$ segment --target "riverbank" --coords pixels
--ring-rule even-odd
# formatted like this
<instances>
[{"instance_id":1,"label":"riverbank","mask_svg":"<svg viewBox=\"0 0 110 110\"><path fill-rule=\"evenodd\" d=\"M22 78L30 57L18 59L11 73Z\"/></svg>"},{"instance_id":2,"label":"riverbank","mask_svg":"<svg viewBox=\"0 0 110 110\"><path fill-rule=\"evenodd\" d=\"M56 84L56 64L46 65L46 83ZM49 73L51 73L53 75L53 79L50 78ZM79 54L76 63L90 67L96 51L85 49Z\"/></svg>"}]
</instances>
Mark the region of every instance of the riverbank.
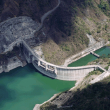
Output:
<instances>
[{"instance_id":1,"label":"riverbank","mask_svg":"<svg viewBox=\"0 0 110 110\"><path fill-rule=\"evenodd\" d=\"M89 87L90 87L88 93L89 91L89 95L90 93L91 95L90 88L95 85L94 83L99 82L100 85L101 80L103 82L102 80L105 80L106 82L106 78L108 82L110 74L109 72L105 72L103 73L100 75L94 75L96 74L89 75L80 81L79 82L76 86L71 89L65 92L63 92L57 96L53 99L47 102L48 103L44 103L40 105L39 104L39 108L38 110L48 110L46 109L51 110L67 110L65 109L73 107L73 103L72 103L75 98L76 100L76 97L73 96L77 94L79 97L79 93L81 96L81 92L82 92ZM81 101L86 100L84 99L88 97L86 97L82 100L81 98ZM78 99L79 101L79 98L77 98ZM96 92L95 90L94 92ZM38 109L34 109L36 110ZM96 84L97 85L98 83Z\"/></svg>"},{"instance_id":2,"label":"riverbank","mask_svg":"<svg viewBox=\"0 0 110 110\"><path fill-rule=\"evenodd\" d=\"M64 93L61 93L66 95L64 97L60 97L59 95L59 97L61 100L58 100L58 98L54 99L53 101L49 102L46 104L42 106L41 105L41 110L83 110L81 109L86 110L99 110L99 108L103 110L109 110L109 99L110 93L107 91L109 91L110 77L105 78L104 80L97 83L90 85L89 83L91 79L92 81L93 74L90 79L90 77L87 79L86 77L86 82L84 81L80 84L78 88L75 89L78 89L71 92L71 96L68 101L64 102L61 106L59 106L59 101L62 101L63 98L65 101L65 98L66 96L67 97L68 97L69 91L68 91ZM55 99L58 102L58 103L55 103ZM82 86L83 86L83 88L79 88Z\"/></svg>"},{"instance_id":3,"label":"riverbank","mask_svg":"<svg viewBox=\"0 0 110 110\"><path fill-rule=\"evenodd\" d=\"M66 99L67 100L72 96L72 92L73 93L79 89L83 89L84 87L88 85L91 80L95 79L98 75L94 75L84 78L82 78L76 81L75 86L66 91L61 93L55 94L48 100L44 102L41 104L36 104L33 109L34 110L44 110L39 108L43 108L41 107L45 108L46 105L47 107L50 102L50 105L55 106L56 108L55 104L52 103L52 101L57 100L56 103L56 104L58 108L62 108L61 103L63 105L62 99L65 100ZM43 109L45 110L49 109L47 108L48 109ZM64 97L65 96L67 97ZM59 102L60 101L62 102Z\"/></svg>"},{"instance_id":4,"label":"riverbank","mask_svg":"<svg viewBox=\"0 0 110 110\"><path fill-rule=\"evenodd\" d=\"M70 90L67 91L75 91L76 89L78 89L78 88L83 88L81 87L82 83L83 83L84 86L85 84L87 85L87 84L89 84L91 80L92 81L93 79L97 79L98 75L92 75L92 76L87 77L89 81L87 82L87 81L85 81L86 79L85 78L82 78L83 79L77 80L76 84L75 84L75 87L72 87ZM37 110L37 109L40 110L40 107L44 105L45 106L45 104L51 102L50 100L45 103L38 105L35 106L34 110ZM98 51L100 53L102 54L102 52L101 51L103 51L103 53L108 54L108 50L106 50L106 48L98 50L96 52ZM108 73L107 74L105 74L106 72L104 73L104 77L103 78L99 78L102 80L105 78L105 75L106 77L110 75ZM52 98L54 98L54 99L51 100L54 100L55 98L54 96ZM68 94L65 94L66 96L68 96ZM36 107L39 107L36 109ZM105 51L104 50L105 49ZM102 50L100 51L100 50ZM106 52L107 51L107 53ZM99 75L100 76L100 75ZM95 80L96 81L96 80ZM100 81L100 80L99 80ZM61 97L60 97L61 98ZM39 109L38 109L39 108Z\"/></svg>"},{"instance_id":5,"label":"riverbank","mask_svg":"<svg viewBox=\"0 0 110 110\"><path fill-rule=\"evenodd\" d=\"M60 93L62 94L57 94L57 95L55 98L53 95L52 100L48 100L47 102L39 105L36 105L34 109L32 110L48 110L46 109L51 110L53 109L56 110L60 108L60 109L63 108L61 109L71 107L71 105L65 105L66 102L72 98L75 92L77 92L77 90L81 90L87 86L91 80L97 77L97 75L94 75L87 77L79 80L75 85L76 86L67 91Z\"/></svg>"},{"instance_id":6,"label":"riverbank","mask_svg":"<svg viewBox=\"0 0 110 110\"><path fill-rule=\"evenodd\" d=\"M74 62L80 59L83 57L87 56L88 54L90 54L91 51L93 52L93 51L95 51L107 45L110 44L110 42L109 41L103 45L100 46L99 47L97 45L100 45L104 41L98 42L90 47L89 47L84 50L78 53L78 54L76 54L66 59L63 66L67 66L73 62ZM98 47L98 48L97 47Z\"/></svg>"},{"instance_id":7,"label":"riverbank","mask_svg":"<svg viewBox=\"0 0 110 110\"><path fill-rule=\"evenodd\" d=\"M0 74L0 90L1 88L0 95L0 109L3 110L23 110L32 110L36 103L40 104L49 99L55 94L65 91L69 89L75 85L75 82L73 81L64 81L60 80L52 79L43 75L35 69L33 65L31 64L29 64L24 67L19 67L11 71L6 73Z\"/></svg>"},{"instance_id":8,"label":"riverbank","mask_svg":"<svg viewBox=\"0 0 110 110\"><path fill-rule=\"evenodd\" d=\"M46 101L41 104L36 104L33 109L34 110L41 110L40 107L50 102L60 95L62 93L57 93L59 94L54 94L50 99ZM77 80L77 82L75 84L75 86L68 90L71 92L72 91L82 82L83 78L79 80ZM66 93L65 95L67 95Z\"/></svg>"}]
</instances>

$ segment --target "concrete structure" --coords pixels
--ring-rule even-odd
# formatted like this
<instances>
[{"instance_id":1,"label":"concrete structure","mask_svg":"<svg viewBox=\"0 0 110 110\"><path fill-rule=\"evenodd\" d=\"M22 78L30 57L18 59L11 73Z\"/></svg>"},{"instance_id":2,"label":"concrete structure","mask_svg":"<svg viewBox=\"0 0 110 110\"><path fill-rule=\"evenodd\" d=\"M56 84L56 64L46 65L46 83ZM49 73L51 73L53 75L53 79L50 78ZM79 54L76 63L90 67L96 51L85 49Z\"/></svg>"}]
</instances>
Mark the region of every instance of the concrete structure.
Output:
<instances>
[{"instance_id":1,"label":"concrete structure","mask_svg":"<svg viewBox=\"0 0 110 110\"><path fill-rule=\"evenodd\" d=\"M90 82L90 84L93 84L100 81L109 76L110 76L110 72L109 71L105 71L107 72L104 72L96 77L95 79Z\"/></svg>"},{"instance_id":2,"label":"concrete structure","mask_svg":"<svg viewBox=\"0 0 110 110\"><path fill-rule=\"evenodd\" d=\"M73 55L72 57L65 60L64 66L66 66L73 62L74 62L79 59L89 54L93 51L95 51L103 47L108 44L109 44L109 42L105 43L102 39L102 41L98 42L91 46L82 51L77 54Z\"/></svg>"},{"instance_id":3,"label":"concrete structure","mask_svg":"<svg viewBox=\"0 0 110 110\"><path fill-rule=\"evenodd\" d=\"M101 56L97 54L92 51L90 53L99 58Z\"/></svg>"},{"instance_id":4,"label":"concrete structure","mask_svg":"<svg viewBox=\"0 0 110 110\"><path fill-rule=\"evenodd\" d=\"M79 67L64 67L55 65L47 62L40 58L39 55L38 55L27 45L25 41L22 40L22 46L24 55L28 63L32 63L37 70L38 70L45 75L50 77L53 78L63 80L77 80L84 77L90 72L97 69L102 69L103 71L107 71L98 65L81 66ZM99 49L101 45L102 46L101 44L99 47Z\"/></svg>"},{"instance_id":5,"label":"concrete structure","mask_svg":"<svg viewBox=\"0 0 110 110\"><path fill-rule=\"evenodd\" d=\"M100 68L98 69L103 69L105 71L104 69L97 65L93 65L77 67L64 67L55 65L47 62L40 58L40 56L33 51L25 41L28 38L32 38L34 36L33 34L33 30L31 36L31 37L29 36L25 38L24 37L24 36L19 38L18 36L16 39L17 40L12 43L8 43L10 44L7 46L5 46L5 48L4 52L11 51L15 45L18 46L22 46L22 50L26 59L28 63L32 63L36 69L40 71L42 73L52 78L63 80L77 80L84 77L90 72L94 70ZM88 54L92 51L94 51L104 46L105 44L104 42L100 42L86 49L82 52L80 52L82 53L78 55L82 56L84 54ZM22 66L22 63L18 61L18 62L13 63L5 66L0 67L0 72L4 72L3 71L7 72L19 66ZM43 24L44 21L47 16L57 9L60 4L60 0L58 0L58 2L57 6L43 15L41 19L41 24L37 30L38 31L42 28ZM23 24L21 25L25 26L27 25ZM12 18L15 20L17 19ZM6 24L8 22L7 20ZM27 29L26 32L27 34ZM78 56L77 54L76 57Z\"/></svg>"}]
</instances>

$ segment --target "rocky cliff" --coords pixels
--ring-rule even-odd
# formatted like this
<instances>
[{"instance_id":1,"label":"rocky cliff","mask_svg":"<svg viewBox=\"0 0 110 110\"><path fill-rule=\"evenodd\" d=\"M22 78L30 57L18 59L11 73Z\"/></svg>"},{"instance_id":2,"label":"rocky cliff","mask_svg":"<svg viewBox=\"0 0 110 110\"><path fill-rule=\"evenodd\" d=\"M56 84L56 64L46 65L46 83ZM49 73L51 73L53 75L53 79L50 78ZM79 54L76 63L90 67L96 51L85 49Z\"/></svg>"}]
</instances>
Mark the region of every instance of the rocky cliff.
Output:
<instances>
[{"instance_id":1,"label":"rocky cliff","mask_svg":"<svg viewBox=\"0 0 110 110\"><path fill-rule=\"evenodd\" d=\"M37 32L35 32L35 28L37 28L36 23L34 22L40 23L41 21L41 17L48 11L52 9L58 4L58 0L41 0L43 1L37 0L1 0L0 5L0 15L1 21L6 21L4 20L9 19L14 17L18 17L18 22L19 22L19 15L20 16L27 16L31 18L29 19L33 19L29 24L32 22L32 24L34 28L31 27L32 33L30 34L34 33L35 39L39 41L36 42L42 42L42 49L46 60L49 62L60 65L63 64L65 59L70 56L84 49L88 46L89 40L86 35L86 34L93 35L96 40L98 41L100 37L104 38L105 40L109 40L109 29L110 31L109 24L109 13L110 9L109 4L110 1L100 0L89 0L91 1L85 0L61 0L61 3L59 7L51 14L45 19L44 24L41 30ZM10 39L13 39L12 42L19 37L23 36L24 33L22 33L21 30L25 29L25 34L28 30L30 33L30 28L29 30L25 28L17 29L17 33L20 32L20 36L17 36L17 38L15 38L16 34L13 35L13 31L16 33L14 29L13 28L15 27L11 27L8 31L3 30L3 33L6 33L7 37L3 34L1 34L1 41L3 38L4 42L2 45L1 50L4 50L8 43L10 38L7 38L9 37L11 34L13 37ZM23 23L25 21L20 21ZM27 34L26 37L22 37L24 38L28 37L27 36ZM8 35L7 34L8 32L10 35ZM14 22L13 25L15 25ZM9 30L12 29L12 31ZM19 28L19 23L18 26Z\"/></svg>"},{"instance_id":2,"label":"rocky cliff","mask_svg":"<svg viewBox=\"0 0 110 110\"><path fill-rule=\"evenodd\" d=\"M42 32L37 33L36 36L41 38L41 40L45 42L42 46L42 49L44 53L45 57L45 59L49 62L57 64L63 64L64 60L65 59L73 54L74 54L82 50L88 46L89 41L86 35L87 34L92 35L95 39L95 40L99 41L100 38L102 38L106 40L109 40L109 33L110 27L109 12L110 10L109 1L99 0L61 0L61 3L58 9L45 20L45 22L44 26L41 31Z\"/></svg>"},{"instance_id":3,"label":"rocky cliff","mask_svg":"<svg viewBox=\"0 0 110 110\"><path fill-rule=\"evenodd\" d=\"M13 49L9 48L10 45L13 45L12 47L14 46L13 44L14 42L20 39L28 39L33 38L35 32L39 25L37 22L33 21L30 17L23 16L21 17L16 17L5 21L1 23L0 24L0 53L7 51L5 50L9 51Z\"/></svg>"}]
</instances>

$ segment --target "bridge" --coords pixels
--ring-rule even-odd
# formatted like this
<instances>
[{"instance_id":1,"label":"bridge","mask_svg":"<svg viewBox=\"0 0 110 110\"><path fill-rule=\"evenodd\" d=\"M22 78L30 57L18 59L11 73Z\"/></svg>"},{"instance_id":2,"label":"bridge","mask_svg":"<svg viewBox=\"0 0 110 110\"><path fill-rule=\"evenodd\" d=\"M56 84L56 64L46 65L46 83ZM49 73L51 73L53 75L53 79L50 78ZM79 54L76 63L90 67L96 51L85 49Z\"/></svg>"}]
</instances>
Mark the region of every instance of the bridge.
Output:
<instances>
[{"instance_id":1,"label":"bridge","mask_svg":"<svg viewBox=\"0 0 110 110\"><path fill-rule=\"evenodd\" d=\"M92 51L90 53L99 58L101 56L97 54Z\"/></svg>"}]
</instances>

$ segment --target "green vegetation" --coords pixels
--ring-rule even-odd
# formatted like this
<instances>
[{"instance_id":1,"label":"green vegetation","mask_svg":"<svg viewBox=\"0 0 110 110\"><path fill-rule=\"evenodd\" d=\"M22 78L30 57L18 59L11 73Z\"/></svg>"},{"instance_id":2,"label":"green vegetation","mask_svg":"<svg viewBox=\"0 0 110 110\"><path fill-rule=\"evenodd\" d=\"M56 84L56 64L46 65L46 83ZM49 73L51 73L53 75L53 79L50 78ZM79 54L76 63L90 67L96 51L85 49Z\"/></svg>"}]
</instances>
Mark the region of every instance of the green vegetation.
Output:
<instances>
[{"instance_id":1,"label":"green vegetation","mask_svg":"<svg viewBox=\"0 0 110 110\"><path fill-rule=\"evenodd\" d=\"M40 107L40 110L53 110L55 110L53 109L58 107L55 105L53 105L47 102L47 103ZM46 108L47 109L45 109L45 108Z\"/></svg>"},{"instance_id":2,"label":"green vegetation","mask_svg":"<svg viewBox=\"0 0 110 110\"><path fill-rule=\"evenodd\" d=\"M65 51L70 51L70 49L66 44L62 44L64 45L61 45L62 50Z\"/></svg>"},{"instance_id":3,"label":"green vegetation","mask_svg":"<svg viewBox=\"0 0 110 110\"><path fill-rule=\"evenodd\" d=\"M93 0L74 0L75 2L83 8L85 8L89 6L89 7L93 7Z\"/></svg>"},{"instance_id":4,"label":"green vegetation","mask_svg":"<svg viewBox=\"0 0 110 110\"><path fill-rule=\"evenodd\" d=\"M102 38L106 40L104 41L110 40L110 35L109 31L110 27L109 25L110 21L108 16L109 14L109 6L110 0L107 1L103 0L72 0L68 1L64 0L62 1L66 4L65 5L61 5L56 11L55 13L51 14L51 16L48 16L48 20L46 21L45 22L45 30L49 28L52 29L53 30L51 34L51 30L49 33L50 36L48 38L50 37L54 42L54 48L56 45L56 47L53 51L53 49L50 43L50 45L50 48L48 48L49 46L45 46L48 45L49 45L48 43L46 43L42 50L43 50L46 61L48 61L55 64L62 64L66 58L72 55L77 53L82 50L84 50L87 46L88 48L89 40L86 35L87 34L92 35L95 39L96 41L100 41L99 38ZM62 58L61 58L57 56L58 54L62 56ZM55 60L56 59L57 60L53 61L53 55ZM55 51L55 54L52 52ZM102 63L104 62L100 62L100 64Z\"/></svg>"},{"instance_id":5,"label":"green vegetation","mask_svg":"<svg viewBox=\"0 0 110 110\"><path fill-rule=\"evenodd\" d=\"M108 26L106 23L105 28L106 31L108 27Z\"/></svg>"},{"instance_id":6,"label":"green vegetation","mask_svg":"<svg viewBox=\"0 0 110 110\"><path fill-rule=\"evenodd\" d=\"M69 103L64 105L72 105L72 107L68 109L67 110L109 110L109 103L110 91L109 93L110 89L109 87L110 85L110 79L109 77L109 81L108 83L104 83L102 82L91 85L90 85L86 88L80 91L79 89L76 93L75 93L73 98L72 98L67 102ZM65 110L67 109L59 109L61 110Z\"/></svg>"},{"instance_id":7,"label":"green vegetation","mask_svg":"<svg viewBox=\"0 0 110 110\"><path fill-rule=\"evenodd\" d=\"M100 4L98 6L106 15L110 16L109 10L110 12L110 7L107 1L101 0L100 0Z\"/></svg>"},{"instance_id":8,"label":"green vegetation","mask_svg":"<svg viewBox=\"0 0 110 110\"><path fill-rule=\"evenodd\" d=\"M78 45L79 43L84 45L84 43L87 47L89 42L89 39L86 38L88 37L84 36L88 33L90 36L91 34L91 32L90 31L85 24L85 23L80 17L76 17L75 20L74 26L73 27L74 33L73 40L77 47L77 43ZM78 40L77 41L77 39L78 39Z\"/></svg>"},{"instance_id":9,"label":"green vegetation","mask_svg":"<svg viewBox=\"0 0 110 110\"><path fill-rule=\"evenodd\" d=\"M110 65L110 61L109 57L110 59L110 54L107 55L103 54L100 56L101 57L93 61L88 63L89 64L97 64L104 65L104 67L107 71L108 69L108 68Z\"/></svg>"},{"instance_id":10,"label":"green vegetation","mask_svg":"<svg viewBox=\"0 0 110 110\"><path fill-rule=\"evenodd\" d=\"M90 74L86 76L89 77L91 75L99 75L105 71L99 69L97 70L95 70L89 73Z\"/></svg>"},{"instance_id":11,"label":"green vegetation","mask_svg":"<svg viewBox=\"0 0 110 110\"><path fill-rule=\"evenodd\" d=\"M88 28L86 31L89 35L93 35L92 34Z\"/></svg>"},{"instance_id":12,"label":"green vegetation","mask_svg":"<svg viewBox=\"0 0 110 110\"><path fill-rule=\"evenodd\" d=\"M72 0L73 4L71 2L71 6L69 3L69 7L71 7L71 10L67 9L65 10L73 13L65 14L67 15L71 15L69 19L63 20L65 18L64 16L62 20L60 16L60 19L58 23L61 31L62 29L67 36L67 38L73 37L71 39L73 40L75 48L76 48L79 50L80 50L79 46L81 45L79 44L86 44L87 47L89 40L85 37L87 33L90 35L94 35L94 36L98 42L98 40L97 39L101 37L105 39L106 40L110 40L110 36L108 31L109 29L109 21L108 21L106 16L104 15L110 16L110 5L109 7L110 0L106 1L107 0L101 0L97 1L93 0ZM110 76L109 78L104 80L104 81L91 85L86 86L83 90L77 89L77 92L73 92L73 94L69 100L62 105L63 106L71 106L72 104L72 107L68 108L59 108L57 109L56 105L52 105L48 103L45 109L45 105L41 110L109 110L110 95L109 91L110 91L109 85L110 87ZM110 64L110 55L106 56L107 55L103 55L98 59L91 63L96 63L106 65L106 67L105 67L107 70ZM61 47L63 51L67 51L69 53L71 50L67 44L63 44ZM89 76L91 75L95 76L100 74L104 71L96 70L92 72L90 72ZM71 21L66 22L64 21L69 20ZM86 11L90 10L89 11L89 12ZM70 43L69 41L68 45Z\"/></svg>"},{"instance_id":13,"label":"green vegetation","mask_svg":"<svg viewBox=\"0 0 110 110\"><path fill-rule=\"evenodd\" d=\"M109 66L106 66L105 69L108 70Z\"/></svg>"},{"instance_id":14,"label":"green vegetation","mask_svg":"<svg viewBox=\"0 0 110 110\"><path fill-rule=\"evenodd\" d=\"M110 54L108 54L108 58L110 58Z\"/></svg>"}]
</instances>

